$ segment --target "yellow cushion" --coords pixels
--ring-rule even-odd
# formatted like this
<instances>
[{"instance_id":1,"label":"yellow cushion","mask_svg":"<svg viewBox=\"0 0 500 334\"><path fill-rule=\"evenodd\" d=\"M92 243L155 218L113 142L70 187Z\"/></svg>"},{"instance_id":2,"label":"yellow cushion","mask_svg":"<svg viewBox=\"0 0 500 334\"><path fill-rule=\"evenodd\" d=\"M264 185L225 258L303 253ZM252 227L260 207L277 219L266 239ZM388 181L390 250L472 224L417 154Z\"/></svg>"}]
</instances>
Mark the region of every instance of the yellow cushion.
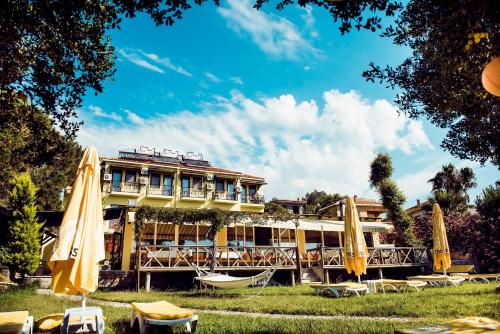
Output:
<instances>
[{"instance_id":1,"label":"yellow cushion","mask_svg":"<svg viewBox=\"0 0 500 334\"><path fill-rule=\"evenodd\" d=\"M470 317L468 318L458 319L446 322L440 325L433 325L426 327L413 329L395 330L395 333L400 334L425 334L436 333L459 334L498 333L500 332L500 322L491 319L478 317Z\"/></svg>"},{"instance_id":2,"label":"yellow cushion","mask_svg":"<svg viewBox=\"0 0 500 334\"><path fill-rule=\"evenodd\" d=\"M18 311L14 312L4 312L0 313L0 334L16 334L20 332L24 326L27 320L29 315L28 311Z\"/></svg>"},{"instance_id":3,"label":"yellow cushion","mask_svg":"<svg viewBox=\"0 0 500 334\"><path fill-rule=\"evenodd\" d=\"M134 310L138 313L148 318L158 320L168 320L185 318L190 317L194 314L191 310L181 308L174 305L165 301L158 301L160 302L148 303L133 303L131 304Z\"/></svg>"},{"instance_id":4,"label":"yellow cushion","mask_svg":"<svg viewBox=\"0 0 500 334\"><path fill-rule=\"evenodd\" d=\"M53 314L45 316L41 318L36 321L36 329L37 327L40 332L49 332L53 331L59 327L62 323L64 318L64 314L63 313L59 313L57 314Z\"/></svg>"}]
</instances>

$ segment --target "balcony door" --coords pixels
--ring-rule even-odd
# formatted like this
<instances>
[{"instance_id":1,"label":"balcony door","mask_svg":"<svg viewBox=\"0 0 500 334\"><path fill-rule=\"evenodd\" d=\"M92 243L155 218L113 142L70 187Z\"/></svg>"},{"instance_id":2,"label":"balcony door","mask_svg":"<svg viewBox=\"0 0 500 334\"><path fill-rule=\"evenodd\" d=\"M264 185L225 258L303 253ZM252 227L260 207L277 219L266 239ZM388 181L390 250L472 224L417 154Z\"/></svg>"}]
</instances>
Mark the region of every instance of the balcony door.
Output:
<instances>
[{"instance_id":1,"label":"balcony door","mask_svg":"<svg viewBox=\"0 0 500 334\"><path fill-rule=\"evenodd\" d=\"M120 187L122 180L122 170L113 170L112 173L112 191L120 191Z\"/></svg>"}]
</instances>

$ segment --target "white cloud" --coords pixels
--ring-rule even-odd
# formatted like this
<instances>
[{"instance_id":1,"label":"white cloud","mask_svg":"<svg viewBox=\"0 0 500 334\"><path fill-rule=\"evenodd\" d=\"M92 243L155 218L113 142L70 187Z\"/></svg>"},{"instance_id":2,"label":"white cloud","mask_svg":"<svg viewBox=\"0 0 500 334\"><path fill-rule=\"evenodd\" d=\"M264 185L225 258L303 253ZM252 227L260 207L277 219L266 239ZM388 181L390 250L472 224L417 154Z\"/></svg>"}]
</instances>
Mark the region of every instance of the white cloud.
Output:
<instances>
[{"instance_id":1,"label":"white cloud","mask_svg":"<svg viewBox=\"0 0 500 334\"><path fill-rule=\"evenodd\" d=\"M124 58L137 65L158 73L165 74L165 70L163 69L168 69L183 75L190 77L193 75L180 66L173 64L171 60L167 57L161 57L153 53L149 53L144 51L140 49L119 49L118 51Z\"/></svg>"},{"instance_id":2,"label":"white cloud","mask_svg":"<svg viewBox=\"0 0 500 334\"><path fill-rule=\"evenodd\" d=\"M154 65L143 59L136 53L130 53L120 48L119 52L121 56L122 56L131 62L139 66L150 70L158 73L165 74L164 70Z\"/></svg>"},{"instance_id":3,"label":"white cloud","mask_svg":"<svg viewBox=\"0 0 500 334\"><path fill-rule=\"evenodd\" d=\"M343 194L374 195L368 186L369 164L377 152L398 150L409 153L419 150L429 150L428 140L422 129L403 115L399 115L391 104L382 99L371 103L354 92L342 93L336 90L325 91L320 105L314 101L297 101L291 94L257 101L247 98L237 91L232 91L229 97L217 97L213 102L206 104L203 111L157 114L153 117L144 119L128 110L124 110L131 122L129 126L113 124L104 125L87 122L79 131L79 140L83 145L93 144L104 155L114 155L120 149L145 145L160 148L171 148L182 151L198 151L219 166L266 177L267 182L266 195L270 198L274 196L295 198L315 188ZM412 180L402 179L403 190L408 191L417 187Z\"/></svg>"},{"instance_id":4,"label":"white cloud","mask_svg":"<svg viewBox=\"0 0 500 334\"><path fill-rule=\"evenodd\" d=\"M141 51L144 56L158 64L159 64L171 70L183 75L190 77L193 75L180 66L174 65L168 57L161 57L153 53L148 53Z\"/></svg>"},{"instance_id":5,"label":"white cloud","mask_svg":"<svg viewBox=\"0 0 500 334\"><path fill-rule=\"evenodd\" d=\"M321 53L311 45L301 34L297 26L288 20L271 14L264 13L262 9L258 11L253 8L253 2L250 0L227 0L227 6L219 7L218 11L222 17L224 17L229 27L242 36L246 34L250 35L253 42L257 44L262 51L269 55L279 58L285 58L293 60L298 60L308 55L313 55L317 56Z\"/></svg>"},{"instance_id":6,"label":"white cloud","mask_svg":"<svg viewBox=\"0 0 500 334\"><path fill-rule=\"evenodd\" d=\"M217 83L219 83L223 81L220 78L213 74L209 72L206 72L204 73L207 78L211 81Z\"/></svg>"},{"instance_id":7,"label":"white cloud","mask_svg":"<svg viewBox=\"0 0 500 334\"><path fill-rule=\"evenodd\" d=\"M145 120L138 115L131 111L127 109L122 110L126 113L129 121L136 125L143 125L145 124Z\"/></svg>"},{"instance_id":8,"label":"white cloud","mask_svg":"<svg viewBox=\"0 0 500 334\"><path fill-rule=\"evenodd\" d=\"M244 83L242 79L242 78L235 76L233 76L228 79L229 81L239 85L243 85Z\"/></svg>"},{"instance_id":9,"label":"white cloud","mask_svg":"<svg viewBox=\"0 0 500 334\"><path fill-rule=\"evenodd\" d=\"M310 37L314 39L318 38L319 34L315 27L315 19L312 13L312 7L308 5L304 6L306 7L301 7L304 11L303 15L302 13L301 16L302 20L303 19L305 24L304 29L309 32Z\"/></svg>"},{"instance_id":10,"label":"white cloud","mask_svg":"<svg viewBox=\"0 0 500 334\"><path fill-rule=\"evenodd\" d=\"M104 111L101 107L92 105L91 104L88 108L93 114L94 115L99 117L112 119L117 121L121 121L122 120L121 116L115 113L116 112L108 113L104 112Z\"/></svg>"}]
</instances>

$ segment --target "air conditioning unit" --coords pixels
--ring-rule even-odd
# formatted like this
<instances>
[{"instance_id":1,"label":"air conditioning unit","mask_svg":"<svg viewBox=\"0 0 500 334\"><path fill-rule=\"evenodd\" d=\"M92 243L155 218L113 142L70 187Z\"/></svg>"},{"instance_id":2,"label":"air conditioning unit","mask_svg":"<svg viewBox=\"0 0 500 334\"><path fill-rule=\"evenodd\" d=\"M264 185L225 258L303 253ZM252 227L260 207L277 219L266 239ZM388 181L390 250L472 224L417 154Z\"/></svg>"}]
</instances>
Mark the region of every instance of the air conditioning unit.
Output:
<instances>
[{"instance_id":1,"label":"air conditioning unit","mask_svg":"<svg viewBox=\"0 0 500 334\"><path fill-rule=\"evenodd\" d=\"M147 185L148 183L148 178L146 177L140 177L140 184L143 185Z\"/></svg>"},{"instance_id":2,"label":"air conditioning unit","mask_svg":"<svg viewBox=\"0 0 500 334\"><path fill-rule=\"evenodd\" d=\"M208 174L206 178L207 178L207 181L213 181L214 179L214 175L212 174Z\"/></svg>"},{"instance_id":3,"label":"air conditioning unit","mask_svg":"<svg viewBox=\"0 0 500 334\"><path fill-rule=\"evenodd\" d=\"M112 174L104 174L103 179L105 181L112 181Z\"/></svg>"},{"instance_id":4,"label":"air conditioning unit","mask_svg":"<svg viewBox=\"0 0 500 334\"><path fill-rule=\"evenodd\" d=\"M235 189L237 193L241 193L241 186L236 186Z\"/></svg>"},{"instance_id":5,"label":"air conditioning unit","mask_svg":"<svg viewBox=\"0 0 500 334\"><path fill-rule=\"evenodd\" d=\"M148 169L147 167L142 167L141 170L141 175L148 175L149 170Z\"/></svg>"},{"instance_id":6,"label":"air conditioning unit","mask_svg":"<svg viewBox=\"0 0 500 334\"><path fill-rule=\"evenodd\" d=\"M213 190L213 184L211 183L207 183L206 185L206 189L209 190Z\"/></svg>"}]
</instances>

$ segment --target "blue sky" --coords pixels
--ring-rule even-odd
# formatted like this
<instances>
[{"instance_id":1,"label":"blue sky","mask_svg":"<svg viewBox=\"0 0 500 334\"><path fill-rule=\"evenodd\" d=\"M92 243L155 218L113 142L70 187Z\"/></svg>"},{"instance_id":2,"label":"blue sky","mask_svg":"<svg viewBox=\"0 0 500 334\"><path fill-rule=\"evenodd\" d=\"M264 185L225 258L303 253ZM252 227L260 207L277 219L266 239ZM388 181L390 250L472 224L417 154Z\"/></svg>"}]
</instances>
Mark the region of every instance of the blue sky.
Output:
<instances>
[{"instance_id":1,"label":"blue sky","mask_svg":"<svg viewBox=\"0 0 500 334\"><path fill-rule=\"evenodd\" d=\"M94 144L102 155L115 156L119 149L135 148L141 145L185 151L199 151L215 165L267 177L266 197L294 198L314 189L372 197L376 195L368 187L369 163L378 151L387 151L393 157L396 179L409 198L407 206L413 204L417 198L427 198L430 188L426 181L445 163L452 162L459 166L470 166L475 168L480 189L500 178L498 170L492 166L480 167L475 163L454 159L438 147L446 131L436 128L424 120L415 121L398 114L392 103L395 92L382 85L365 82L361 75L371 60L379 64L397 64L408 55L410 50L392 45L391 41L369 32L354 32L342 37L326 11L316 8L289 7L279 14L268 4L259 13L251 8L251 2L244 0L228 0L218 7L210 4L194 8L172 27L156 27L148 17L142 16L123 22L121 30L111 31L111 38L117 54L116 73L112 81L106 83L102 95L87 94L80 115L85 122L80 131L79 140L83 145Z\"/></svg>"}]
</instances>

